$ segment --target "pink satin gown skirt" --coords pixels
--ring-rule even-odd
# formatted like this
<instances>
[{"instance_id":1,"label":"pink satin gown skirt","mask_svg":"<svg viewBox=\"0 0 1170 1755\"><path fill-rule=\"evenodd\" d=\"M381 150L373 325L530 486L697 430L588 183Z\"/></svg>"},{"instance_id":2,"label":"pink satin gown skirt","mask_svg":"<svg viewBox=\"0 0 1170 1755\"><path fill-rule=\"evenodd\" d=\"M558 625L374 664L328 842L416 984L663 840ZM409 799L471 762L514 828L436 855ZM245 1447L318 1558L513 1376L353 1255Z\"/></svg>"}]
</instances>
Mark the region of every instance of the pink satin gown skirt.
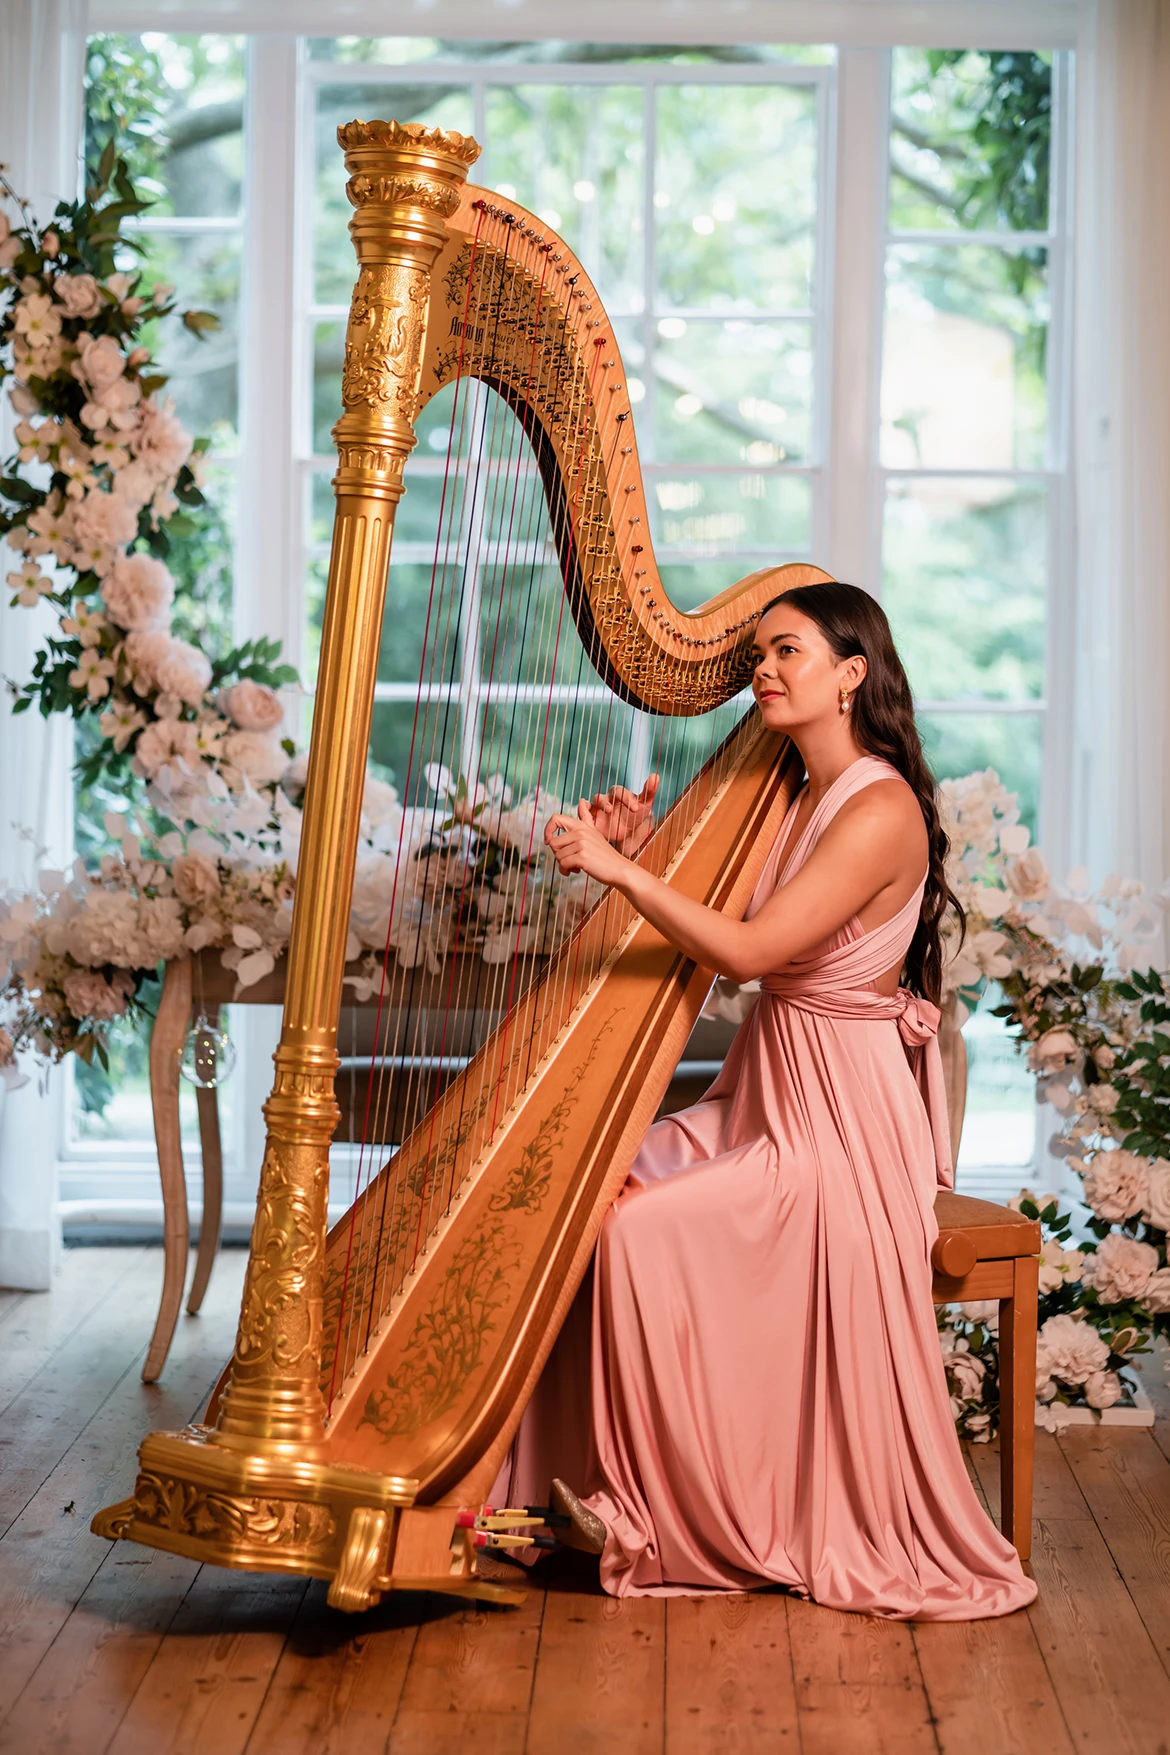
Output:
<instances>
[{"instance_id":1,"label":"pink satin gown skirt","mask_svg":"<svg viewBox=\"0 0 1170 1755\"><path fill-rule=\"evenodd\" d=\"M592 1489L588 1501L609 1531L600 1576L612 1595L677 1594L783 1585L824 1605L889 1617L957 1620L1008 1613L1032 1601L1036 1588L983 1510L968 1479L953 1424L930 1295L934 1192L950 1175L935 1009L905 992L883 999L871 983L904 955L917 923L921 890L893 920L866 934L855 921L807 958L769 977L716 1082L697 1106L654 1124L600 1235L594 1265L525 1416L512 1456L511 1503L542 1498L554 1473ZM863 757L828 792L790 856L786 876L799 867L844 799L893 770ZM750 913L773 891L795 805L766 864Z\"/></svg>"}]
</instances>

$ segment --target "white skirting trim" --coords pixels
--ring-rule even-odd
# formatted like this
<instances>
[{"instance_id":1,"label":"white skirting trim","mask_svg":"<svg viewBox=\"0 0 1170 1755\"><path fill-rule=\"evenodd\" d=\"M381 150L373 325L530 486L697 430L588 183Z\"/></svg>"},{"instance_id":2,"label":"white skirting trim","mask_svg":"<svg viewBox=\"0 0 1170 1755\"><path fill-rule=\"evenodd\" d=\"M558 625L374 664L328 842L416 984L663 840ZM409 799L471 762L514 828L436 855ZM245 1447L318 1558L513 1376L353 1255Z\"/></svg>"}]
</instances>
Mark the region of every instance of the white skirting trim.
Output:
<instances>
[{"instance_id":1,"label":"white skirting trim","mask_svg":"<svg viewBox=\"0 0 1170 1755\"><path fill-rule=\"evenodd\" d=\"M1147 1394L1139 1384L1131 1387L1132 1404L1117 1404L1099 1412L1084 1406L1063 1407L1057 1410L1059 1419L1062 1424L1081 1426L1097 1424L1119 1426L1149 1427L1155 1424L1155 1410Z\"/></svg>"},{"instance_id":2,"label":"white skirting trim","mask_svg":"<svg viewBox=\"0 0 1170 1755\"><path fill-rule=\"evenodd\" d=\"M44 1291L51 1289L54 1260L54 1239L48 1229L28 1230L0 1226L0 1287L15 1290Z\"/></svg>"}]
</instances>

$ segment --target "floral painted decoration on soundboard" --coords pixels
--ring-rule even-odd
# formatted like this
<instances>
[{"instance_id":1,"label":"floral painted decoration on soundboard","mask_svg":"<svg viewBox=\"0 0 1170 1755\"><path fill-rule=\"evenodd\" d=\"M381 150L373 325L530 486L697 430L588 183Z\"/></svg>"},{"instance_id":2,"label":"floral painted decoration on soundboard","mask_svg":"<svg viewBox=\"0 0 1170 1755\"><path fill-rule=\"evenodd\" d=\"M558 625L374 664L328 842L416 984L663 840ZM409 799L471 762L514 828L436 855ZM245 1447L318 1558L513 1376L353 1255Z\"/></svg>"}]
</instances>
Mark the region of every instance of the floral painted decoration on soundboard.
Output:
<instances>
[{"instance_id":1,"label":"floral painted decoration on soundboard","mask_svg":"<svg viewBox=\"0 0 1170 1755\"><path fill-rule=\"evenodd\" d=\"M1047 1429L1060 1430L1075 1407L1099 1411L1133 1404L1134 1368L1157 1335L1170 1336L1170 987L1149 960L1170 900L1170 886L1151 896L1139 882L1111 877L1093 894L1083 868L1057 886L1019 819L1017 801L990 770L942 784L946 826L951 839L950 880L968 914L967 938L960 948L955 920L948 921L947 997L962 1017L989 981L998 982L1004 1000L999 1008L1036 1078L1036 1098L1052 1105L1061 1121L1048 1149L1077 1176L1084 1215L1074 1231L1068 1198L1025 1190L1012 1204L1042 1224L1036 1418ZM997 1305L987 1302L939 1309L940 1337L958 1430L973 1441L989 1440L998 1425Z\"/></svg>"}]
</instances>

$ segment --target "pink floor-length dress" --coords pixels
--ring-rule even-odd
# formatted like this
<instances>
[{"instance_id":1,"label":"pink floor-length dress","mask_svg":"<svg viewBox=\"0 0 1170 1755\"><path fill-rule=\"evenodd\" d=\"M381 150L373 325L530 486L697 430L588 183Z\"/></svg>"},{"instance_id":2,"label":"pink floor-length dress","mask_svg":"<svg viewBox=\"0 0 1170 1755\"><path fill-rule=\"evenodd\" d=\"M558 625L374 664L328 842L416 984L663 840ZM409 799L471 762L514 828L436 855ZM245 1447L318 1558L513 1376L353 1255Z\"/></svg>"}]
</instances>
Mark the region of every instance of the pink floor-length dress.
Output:
<instances>
[{"instance_id":1,"label":"pink floor-length dress","mask_svg":"<svg viewBox=\"0 0 1170 1755\"><path fill-rule=\"evenodd\" d=\"M764 979L760 1000L738 1033L721 1074L698 1104L651 1127L625 1189L605 1219L592 1268L534 1396L511 1455L510 1503L542 1498L554 1473L592 1489L588 1501L608 1529L600 1576L611 1595L664 1595L785 1585L825 1606L890 1617L957 1620L1004 1614L1031 1602L1037 1590L976 1499L954 1430L930 1294L935 1191L952 1180L935 1007L903 990L884 998L871 984L903 959L918 921L922 886L893 919L866 933L855 919L807 955ZM837 810L869 783L897 776L885 762L861 757L826 793L785 863L785 879L800 869ZM794 801L757 885L749 916L773 893L797 808Z\"/></svg>"}]
</instances>

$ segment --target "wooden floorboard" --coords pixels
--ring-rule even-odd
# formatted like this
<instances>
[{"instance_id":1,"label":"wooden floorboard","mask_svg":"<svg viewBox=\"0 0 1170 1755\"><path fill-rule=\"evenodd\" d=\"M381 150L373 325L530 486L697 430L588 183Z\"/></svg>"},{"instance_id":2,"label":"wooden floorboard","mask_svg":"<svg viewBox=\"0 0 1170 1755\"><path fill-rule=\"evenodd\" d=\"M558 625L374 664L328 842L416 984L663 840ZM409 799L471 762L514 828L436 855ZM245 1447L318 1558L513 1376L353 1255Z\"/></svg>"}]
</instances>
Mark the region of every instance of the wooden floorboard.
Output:
<instances>
[{"instance_id":1,"label":"wooden floorboard","mask_svg":"<svg viewBox=\"0 0 1170 1755\"><path fill-rule=\"evenodd\" d=\"M12 1321L5 1324L0 1352L0 1441L7 1437L7 1410L12 1402L60 1350L68 1345L90 1314L100 1306L133 1268L145 1260L151 1263L161 1285L161 1252L130 1248L66 1250L63 1265L51 1292L25 1296L14 1310Z\"/></svg>"},{"instance_id":2,"label":"wooden floorboard","mask_svg":"<svg viewBox=\"0 0 1170 1755\"><path fill-rule=\"evenodd\" d=\"M1070 1428L1060 1441L1060 1447L1165 1669L1170 1673L1170 1463L1146 1429L1095 1427Z\"/></svg>"},{"instance_id":3,"label":"wooden floorboard","mask_svg":"<svg viewBox=\"0 0 1170 1755\"><path fill-rule=\"evenodd\" d=\"M463 1755L932 1755L1170 1755L1170 1390L1159 1359L1146 1370L1147 1389L1166 1417L1153 1431L1095 1426L1037 1438L1035 1571L1041 1596L1027 1612L982 1622L908 1625L834 1613L780 1594L614 1601L599 1590L595 1563L567 1553L536 1570L523 1608L509 1611L418 1596L391 1597L363 1617L334 1613L320 1583L226 1573L89 1534L92 1512L130 1491L138 1440L150 1427L180 1425L200 1412L233 1338L244 1252L222 1255L201 1317L181 1319L162 1383L145 1387L138 1376L161 1281L160 1250L70 1250L55 1291L0 1299L0 1506L8 1507L0 1549L0 1755ZM992 1515L998 1512L998 1449L970 1446L967 1467Z\"/></svg>"},{"instance_id":4,"label":"wooden floorboard","mask_svg":"<svg viewBox=\"0 0 1170 1755\"><path fill-rule=\"evenodd\" d=\"M1037 1447L1038 1500L1044 1508L1037 1518L1033 1565L1040 1595L1027 1612L1076 1748L1128 1755L1170 1755L1170 1684L1137 1608L1059 1442L1048 1439Z\"/></svg>"},{"instance_id":5,"label":"wooden floorboard","mask_svg":"<svg viewBox=\"0 0 1170 1755\"><path fill-rule=\"evenodd\" d=\"M795 1599L788 1600L789 1624L802 1755L933 1755L938 1748L912 1630L908 1624L833 1611Z\"/></svg>"},{"instance_id":6,"label":"wooden floorboard","mask_svg":"<svg viewBox=\"0 0 1170 1755\"><path fill-rule=\"evenodd\" d=\"M597 1568L578 1567L570 1557L552 1569L542 1617L538 1663L533 1687L526 1755L609 1755L620 1748L622 1755L662 1755L664 1747L666 1602L660 1598L613 1598L605 1595L594 1581Z\"/></svg>"},{"instance_id":7,"label":"wooden floorboard","mask_svg":"<svg viewBox=\"0 0 1170 1755\"><path fill-rule=\"evenodd\" d=\"M755 1594L670 1599L667 1603L665 1755L769 1755L801 1749L786 1597L774 1591Z\"/></svg>"},{"instance_id":8,"label":"wooden floorboard","mask_svg":"<svg viewBox=\"0 0 1170 1755\"><path fill-rule=\"evenodd\" d=\"M410 1595L394 1596L361 1617L340 1614L325 1606L325 1585L314 1581L305 1594L272 1677L259 1716L246 1746L248 1755L381 1755L386 1750L421 1621L449 1610L436 1599Z\"/></svg>"},{"instance_id":9,"label":"wooden floorboard","mask_svg":"<svg viewBox=\"0 0 1170 1755\"><path fill-rule=\"evenodd\" d=\"M114 1733L146 1667L199 1569L193 1562L127 1545L115 1547L89 1532L93 1513L127 1494L133 1486L138 1440L152 1427L180 1427L203 1409L238 1308L243 1252L231 1252L210 1292L203 1317L181 1320L163 1383L144 1386L139 1374L150 1330L151 1310L140 1298L129 1308L136 1282L128 1282L115 1308L125 1326L130 1362L101 1407L78 1433L0 1541L0 1749L40 1755L40 1751L99 1750ZM158 1267L156 1251L140 1267ZM85 1258L104 1251L69 1252Z\"/></svg>"}]
</instances>

